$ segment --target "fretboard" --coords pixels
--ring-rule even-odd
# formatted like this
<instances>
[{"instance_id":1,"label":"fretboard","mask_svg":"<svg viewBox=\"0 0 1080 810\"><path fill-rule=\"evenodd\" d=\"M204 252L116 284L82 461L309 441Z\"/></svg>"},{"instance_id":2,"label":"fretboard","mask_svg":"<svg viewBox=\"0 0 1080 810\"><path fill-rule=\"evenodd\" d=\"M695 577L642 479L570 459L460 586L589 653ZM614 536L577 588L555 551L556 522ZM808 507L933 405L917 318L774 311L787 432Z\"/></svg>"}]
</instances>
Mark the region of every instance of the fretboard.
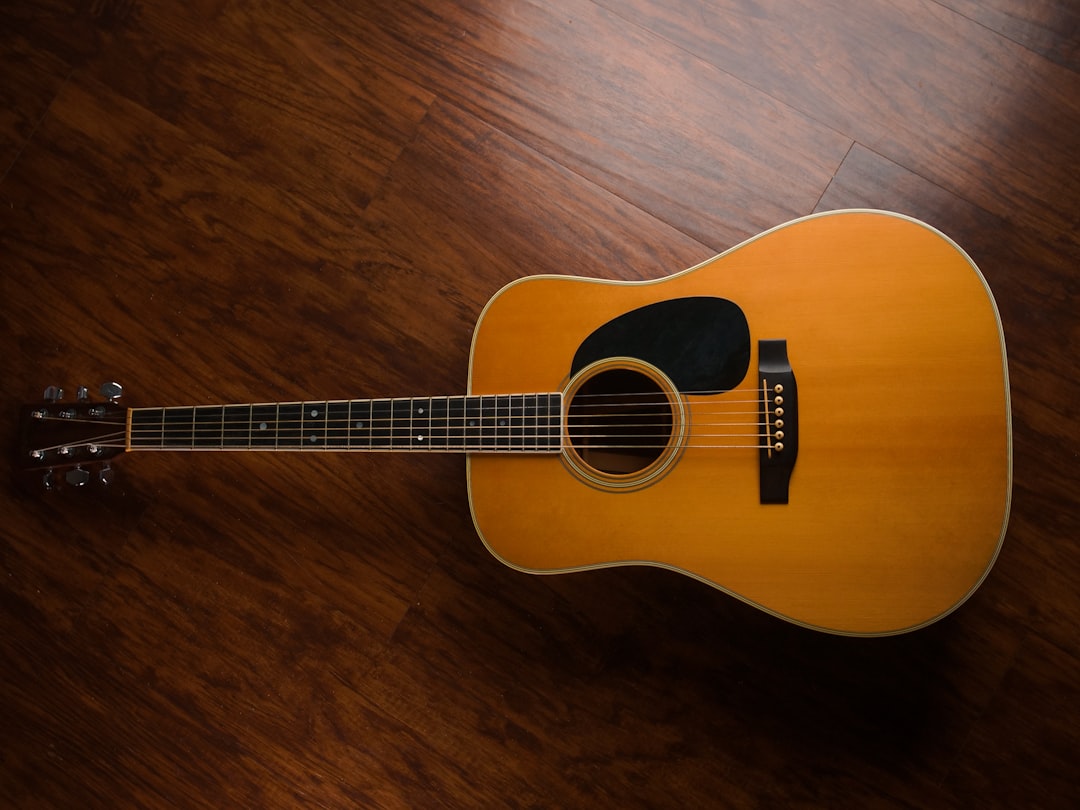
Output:
<instances>
[{"instance_id":1,"label":"fretboard","mask_svg":"<svg viewBox=\"0 0 1080 810\"><path fill-rule=\"evenodd\" d=\"M129 448L133 450L301 450L495 452L547 453L561 450L561 393L491 395L141 408L130 409Z\"/></svg>"}]
</instances>

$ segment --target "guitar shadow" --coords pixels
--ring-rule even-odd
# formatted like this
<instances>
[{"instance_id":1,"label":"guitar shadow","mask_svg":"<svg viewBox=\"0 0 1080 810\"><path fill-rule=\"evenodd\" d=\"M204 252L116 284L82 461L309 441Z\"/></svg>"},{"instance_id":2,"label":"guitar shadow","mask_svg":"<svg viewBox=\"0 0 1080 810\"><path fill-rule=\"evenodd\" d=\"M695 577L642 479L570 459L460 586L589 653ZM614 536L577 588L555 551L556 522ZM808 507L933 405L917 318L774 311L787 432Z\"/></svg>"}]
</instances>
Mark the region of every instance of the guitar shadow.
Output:
<instances>
[{"instance_id":1,"label":"guitar shadow","mask_svg":"<svg viewBox=\"0 0 1080 810\"><path fill-rule=\"evenodd\" d=\"M981 707L998 684L992 671L984 671L986 638L979 638L960 612L916 632L881 638L854 638L826 634L792 625L673 572L644 568L627 568L576 575L597 580L558 588L569 601L571 614L592 627L576 629L589 637L592 654L583 659L563 654L548 657L545 666L561 667L566 678L602 682L621 697L623 712L637 712L669 727L679 727L693 746L746 766L774 758L814 769L855 758L865 766L896 772L915 771L939 779L965 739ZM729 745L733 734L772 751L754 754Z\"/></svg>"}]
</instances>

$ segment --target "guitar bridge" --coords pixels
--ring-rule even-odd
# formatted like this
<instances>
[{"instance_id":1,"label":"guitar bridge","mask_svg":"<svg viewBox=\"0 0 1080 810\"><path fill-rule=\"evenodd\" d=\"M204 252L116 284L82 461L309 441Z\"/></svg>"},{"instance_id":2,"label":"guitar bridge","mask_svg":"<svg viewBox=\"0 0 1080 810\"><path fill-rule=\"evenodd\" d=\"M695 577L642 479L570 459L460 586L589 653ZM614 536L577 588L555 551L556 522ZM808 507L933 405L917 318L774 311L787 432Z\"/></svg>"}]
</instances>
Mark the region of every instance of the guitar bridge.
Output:
<instances>
[{"instance_id":1,"label":"guitar bridge","mask_svg":"<svg viewBox=\"0 0 1080 810\"><path fill-rule=\"evenodd\" d=\"M787 504L789 500L789 485L798 452L798 407L795 377L788 358L786 340L758 340L758 383L760 399L761 444L759 452L760 486L760 504Z\"/></svg>"}]
</instances>

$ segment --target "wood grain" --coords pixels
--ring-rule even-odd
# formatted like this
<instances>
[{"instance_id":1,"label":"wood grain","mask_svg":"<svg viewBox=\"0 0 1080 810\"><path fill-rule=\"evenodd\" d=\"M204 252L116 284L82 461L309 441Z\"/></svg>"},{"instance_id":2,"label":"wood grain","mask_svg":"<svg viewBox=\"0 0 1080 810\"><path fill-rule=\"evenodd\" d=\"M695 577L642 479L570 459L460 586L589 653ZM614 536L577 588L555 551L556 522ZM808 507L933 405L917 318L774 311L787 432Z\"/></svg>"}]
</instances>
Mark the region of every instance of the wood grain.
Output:
<instances>
[{"instance_id":1,"label":"wood grain","mask_svg":"<svg viewBox=\"0 0 1080 810\"><path fill-rule=\"evenodd\" d=\"M485 302L505 283L535 272L640 280L683 269L768 227L812 211L871 205L929 220L966 247L994 288L1005 328L1013 399L1016 486L1009 534L989 579L953 617L907 637L863 641L809 634L669 571L623 569L538 579L510 570L489 555L472 531L461 458L134 454L118 462L118 492L108 500L39 498L0 490L0 805L16 807L755 807L790 806L1074 808L1080 789L1076 766L1080 613L1075 411L1080 330L1075 314L1080 106L1072 6L1056 2L630 3L409 0L394 2L47 0L6 3L0 46L4 116L0 120L0 445L13 452L16 408L47 386L123 381L128 405L463 393L472 328Z\"/></svg>"},{"instance_id":2,"label":"wood grain","mask_svg":"<svg viewBox=\"0 0 1080 810\"><path fill-rule=\"evenodd\" d=\"M766 97L659 36L585 0L569 0L556 6L546 3L521 3L509 14L498 3L450 4L435 2L372 4L356 13L350 4L321 4L315 9L329 27L349 29L353 47L366 52L374 44L389 68L407 70L449 100L615 194L630 201L717 250L786 219L815 196L818 184L833 173L851 140ZM750 204L749 189L765 176L787 186L786 203Z\"/></svg>"},{"instance_id":3,"label":"wood grain","mask_svg":"<svg viewBox=\"0 0 1080 810\"><path fill-rule=\"evenodd\" d=\"M1069 117L1058 112L1073 108L1080 91L1079 75L930 0L870 0L852 11L843 2L767 2L759 4L721 4L703 9L691 1L657 5L643 0L620 12L665 36L705 60L826 125L851 135L856 141L1005 218L1054 232L1076 233L1075 206L1060 206L1058 200L1080 198L1080 181L1075 173L1061 170L1080 160L1080 141ZM1002 174L989 169L1002 160L1016 169ZM1044 147L1031 150L1032 137Z\"/></svg>"},{"instance_id":4,"label":"wood grain","mask_svg":"<svg viewBox=\"0 0 1080 810\"><path fill-rule=\"evenodd\" d=\"M1038 0L1032 3L1019 0L991 0L987 2L972 0L946 0L943 5L1076 72L1080 69L1080 8L1066 0Z\"/></svg>"},{"instance_id":5,"label":"wood grain","mask_svg":"<svg viewBox=\"0 0 1080 810\"><path fill-rule=\"evenodd\" d=\"M52 54L35 48L19 38L4 37L3 64L6 80L0 94L0 172L5 173L14 162L45 114L49 104L70 71L69 66Z\"/></svg>"}]
</instances>

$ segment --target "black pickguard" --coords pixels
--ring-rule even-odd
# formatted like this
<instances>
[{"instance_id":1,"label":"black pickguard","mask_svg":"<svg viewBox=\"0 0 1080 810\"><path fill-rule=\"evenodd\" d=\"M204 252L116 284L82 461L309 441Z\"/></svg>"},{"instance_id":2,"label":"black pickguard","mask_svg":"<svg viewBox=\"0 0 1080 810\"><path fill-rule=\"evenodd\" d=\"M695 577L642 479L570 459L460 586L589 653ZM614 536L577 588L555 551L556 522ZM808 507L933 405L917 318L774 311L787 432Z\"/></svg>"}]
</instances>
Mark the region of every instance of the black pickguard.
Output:
<instances>
[{"instance_id":1,"label":"black pickguard","mask_svg":"<svg viewBox=\"0 0 1080 810\"><path fill-rule=\"evenodd\" d=\"M572 362L572 375L594 362L611 357L631 357L650 363L663 371L681 392L719 393L735 388L744 378L749 368L751 347L749 327L744 312L733 302L724 298L700 296L661 301L627 312L599 327L582 342Z\"/></svg>"}]
</instances>

